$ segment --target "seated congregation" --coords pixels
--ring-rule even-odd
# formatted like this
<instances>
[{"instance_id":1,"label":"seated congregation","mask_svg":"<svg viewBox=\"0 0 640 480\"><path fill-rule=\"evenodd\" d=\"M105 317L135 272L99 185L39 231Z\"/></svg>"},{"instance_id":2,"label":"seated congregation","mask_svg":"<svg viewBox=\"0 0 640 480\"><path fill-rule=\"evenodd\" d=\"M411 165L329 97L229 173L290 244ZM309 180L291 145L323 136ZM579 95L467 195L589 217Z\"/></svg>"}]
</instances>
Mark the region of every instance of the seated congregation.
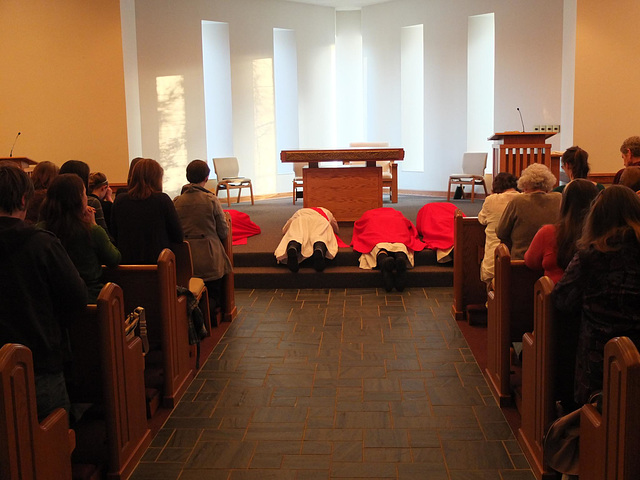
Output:
<instances>
[{"instance_id":1,"label":"seated congregation","mask_svg":"<svg viewBox=\"0 0 640 480\"><path fill-rule=\"evenodd\" d=\"M31 178L11 163L0 163L0 283L6 299L0 307L0 374L3 402L4 451L0 453L15 470L25 458L33 458L38 478L94 478L97 471L114 478L127 478L150 443L152 424L163 409L175 407L214 343L212 331L234 315L232 245L261 230L250 219L238 217L238 237L231 215L205 186L210 176L206 162L195 160L186 167L187 184L174 200L162 191L163 168L154 160L140 158L132 163L126 190L113 195L104 174L92 173L84 162L70 161L58 170L46 164ZM433 202L421 208L415 224L394 208L369 209L356 223L349 246L340 239L339 225L326 208L301 208L287 221L274 257L295 273L306 260L320 273L343 247L359 252L359 268L380 270L385 289L403 291L417 251L431 248L444 263L454 257L454 314L457 320L484 308L487 316L487 363L482 366L492 393L500 405L517 404L522 420L517 437L537 478L558 472L602 479L613 464L624 465L624 478L638 478L640 470L630 459L638 439L637 408L640 326L640 199L635 193L632 158L640 156L640 138L637 147L631 145L617 185L603 187L585 178L586 151L573 146L562 159L571 180L561 192L553 192L556 179L544 165L530 165L519 177L499 173L477 219L466 217L449 202ZM579 410L584 427L578 457L559 458L546 434L553 421ZM40 206L30 209L37 177Z\"/></svg>"},{"instance_id":2,"label":"seated congregation","mask_svg":"<svg viewBox=\"0 0 640 480\"><path fill-rule=\"evenodd\" d=\"M186 171L189 183L174 203L162 190L162 167L152 159L140 159L131 170L127 191L113 199L104 175L91 174L85 162L70 161L57 171L45 162L40 206L27 222L30 200L35 196L34 181L12 161L0 162L0 254L3 297L0 307L0 336L2 371L2 456L12 469L36 468L36 478L72 478L99 478L127 478L150 443L152 429L157 429L183 395L199 367L213 349L220 335L235 315L230 221L214 195L200 188L208 175L205 162L190 164ZM106 226L101 200L112 204L111 228ZM27 465L29 459L41 460L35 467ZM12 412L25 412L11 419Z\"/></svg>"},{"instance_id":3,"label":"seated congregation","mask_svg":"<svg viewBox=\"0 0 640 480\"><path fill-rule=\"evenodd\" d=\"M621 151L626 166L618 177L624 179L606 188L587 179L588 166L577 168L575 159L586 163L587 153L577 146L564 153L573 166L573 174L558 199L549 187L552 183L544 171L533 165L524 170L516 185L523 193L515 193L514 179L499 173L494 180L494 193L487 198L477 219L455 217L454 301L452 309L457 319L475 320L479 305L486 310L486 362L484 372L496 401L503 407L515 404L520 416L517 438L537 478L553 478L558 472L583 478L638 478L640 469L632 451L640 436L629 428L639 414L637 402L628 403L637 369L637 345L640 340L640 199L637 194L635 170L627 158L640 157L640 137L632 137L624 142ZM581 416L582 421L579 445L575 431ZM541 174L533 176L532 166Z\"/></svg>"}]
</instances>

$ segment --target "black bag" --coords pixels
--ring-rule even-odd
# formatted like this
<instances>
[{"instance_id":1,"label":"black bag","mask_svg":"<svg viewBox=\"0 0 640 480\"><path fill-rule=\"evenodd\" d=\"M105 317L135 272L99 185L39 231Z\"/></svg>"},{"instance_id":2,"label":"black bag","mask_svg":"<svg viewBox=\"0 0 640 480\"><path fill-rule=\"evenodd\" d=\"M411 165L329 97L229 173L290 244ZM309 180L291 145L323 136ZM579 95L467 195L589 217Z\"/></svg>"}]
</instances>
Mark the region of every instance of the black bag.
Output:
<instances>
[{"instance_id":1,"label":"black bag","mask_svg":"<svg viewBox=\"0 0 640 480\"><path fill-rule=\"evenodd\" d=\"M579 446L580 424L580 416L581 408L574 411L555 420L548 430L544 438L543 445L543 458L545 463L555 470L561 473L571 475L579 475Z\"/></svg>"}]
</instances>

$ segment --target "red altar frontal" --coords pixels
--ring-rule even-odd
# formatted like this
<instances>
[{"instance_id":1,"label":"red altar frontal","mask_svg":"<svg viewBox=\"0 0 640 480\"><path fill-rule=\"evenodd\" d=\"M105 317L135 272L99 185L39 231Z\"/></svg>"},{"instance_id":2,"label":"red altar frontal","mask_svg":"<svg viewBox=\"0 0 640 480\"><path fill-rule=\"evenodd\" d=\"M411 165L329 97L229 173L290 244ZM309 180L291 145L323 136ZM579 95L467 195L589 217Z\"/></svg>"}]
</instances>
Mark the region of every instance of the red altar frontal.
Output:
<instances>
[{"instance_id":1,"label":"red altar frontal","mask_svg":"<svg viewBox=\"0 0 640 480\"><path fill-rule=\"evenodd\" d=\"M285 163L308 163L308 168L303 169L304 197L304 207L324 207L330 210L338 221L355 221L367 210L382 207L382 168L375 164L379 161L400 161L404 159L404 150L400 148L349 148L347 149L285 150L281 151L281 161ZM324 168L319 167L319 162L365 162L364 166L353 165Z\"/></svg>"}]
</instances>

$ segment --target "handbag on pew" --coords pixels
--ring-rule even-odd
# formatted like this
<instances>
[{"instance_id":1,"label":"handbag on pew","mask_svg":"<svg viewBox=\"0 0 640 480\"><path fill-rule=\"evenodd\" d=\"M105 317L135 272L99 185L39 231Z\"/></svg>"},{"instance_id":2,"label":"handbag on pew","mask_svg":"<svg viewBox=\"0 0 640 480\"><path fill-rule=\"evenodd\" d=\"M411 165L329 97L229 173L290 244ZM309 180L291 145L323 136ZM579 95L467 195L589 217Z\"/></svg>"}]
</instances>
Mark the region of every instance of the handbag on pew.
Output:
<instances>
[{"instance_id":1,"label":"handbag on pew","mask_svg":"<svg viewBox=\"0 0 640 480\"><path fill-rule=\"evenodd\" d=\"M546 464L553 469L561 473L569 475L579 475L579 448L580 426L580 419L581 407L568 414L561 416L552 423L544 437L543 444L543 457ZM600 411L602 407L602 392L597 392L590 397L589 403L593 405Z\"/></svg>"},{"instance_id":2,"label":"handbag on pew","mask_svg":"<svg viewBox=\"0 0 640 480\"><path fill-rule=\"evenodd\" d=\"M138 335L142 342L143 355L149 352L149 344L147 334L147 328L145 310L143 307L136 307L133 312L128 315L125 320L125 337L128 342L136 333L136 329L138 329Z\"/></svg>"}]
</instances>

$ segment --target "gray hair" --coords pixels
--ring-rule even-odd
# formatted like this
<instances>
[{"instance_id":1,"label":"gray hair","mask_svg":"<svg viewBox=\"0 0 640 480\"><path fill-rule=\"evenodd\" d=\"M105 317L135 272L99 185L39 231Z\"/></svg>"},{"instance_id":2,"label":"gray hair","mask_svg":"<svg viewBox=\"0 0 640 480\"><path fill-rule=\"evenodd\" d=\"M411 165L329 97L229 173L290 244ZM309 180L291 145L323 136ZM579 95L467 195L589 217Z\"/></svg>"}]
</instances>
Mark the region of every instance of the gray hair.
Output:
<instances>
[{"instance_id":1,"label":"gray hair","mask_svg":"<svg viewBox=\"0 0 640 480\"><path fill-rule=\"evenodd\" d=\"M522 191L537 190L541 190L548 193L553 189L556 183L556 178L545 165L537 163L533 163L523 170L518 181L518 188Z\"/></svg>"}]
</instances>

